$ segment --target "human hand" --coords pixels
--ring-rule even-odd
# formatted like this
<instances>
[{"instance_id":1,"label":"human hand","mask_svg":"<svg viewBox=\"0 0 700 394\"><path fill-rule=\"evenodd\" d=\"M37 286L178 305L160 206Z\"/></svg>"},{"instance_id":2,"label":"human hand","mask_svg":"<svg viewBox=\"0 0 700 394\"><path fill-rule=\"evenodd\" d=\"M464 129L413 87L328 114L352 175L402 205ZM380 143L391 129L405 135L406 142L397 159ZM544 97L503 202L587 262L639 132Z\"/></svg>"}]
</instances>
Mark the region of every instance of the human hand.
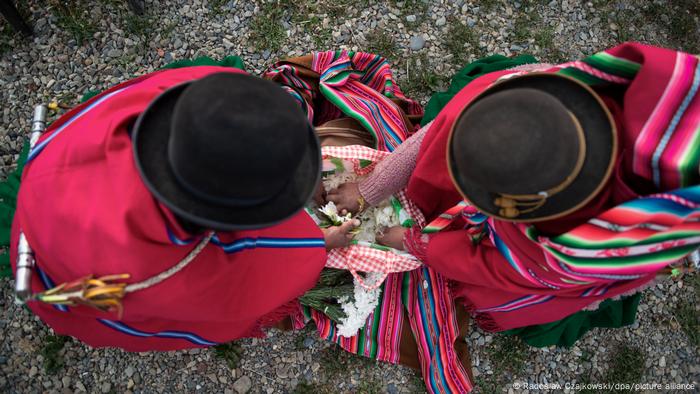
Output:
<instances>
[{"instance_id":1,"label":"human hand","mask_svg":"<svg viewBox=\"0 0 700 394\"><path fill-rule=\"evenodd\" d=\"M342 184L336 189L329 191L326 196L326 201L333 201L341 214L345 214L349 212L355 215L365 207L359 202L364 201L360 193L358 183L355 182Z\"/></svg>"},{"instance_id":2,"label":"human hand","mask_svg":"<svg viewBox=\"0 0 700 394\"><path fill-rule=\"evenodd\" d=\"M326 193L322 182L319 182L319 184L312 198L312 199L318 206L322 206L326 204L326 199L325 201Z\"/></svg>"},{"instance_id":3,"label":"human hand","mask_svg":"<svg viewBox=\"0 0 700 394\"><path fill-rule=\"evenodd\" d=\"M326 248L328 250L348 246L354 235L349 232L362 223L358 220L354 219L346 222L339 226L332 226L321 230L323 231Z\"/></svg>"},{"instance_id":4,"label":"human hand","mask_svg":"<svg viewBox=\"0 0 700 394\"><path fill-rule=\"evenodd\" d=\"M405 234L408 229L404 227L398 226L394 226L384 230L382 235L378 235L376 239L379 244L387 246L399 250L404 250L403 240Z\"/></svg>"}]
</instances>

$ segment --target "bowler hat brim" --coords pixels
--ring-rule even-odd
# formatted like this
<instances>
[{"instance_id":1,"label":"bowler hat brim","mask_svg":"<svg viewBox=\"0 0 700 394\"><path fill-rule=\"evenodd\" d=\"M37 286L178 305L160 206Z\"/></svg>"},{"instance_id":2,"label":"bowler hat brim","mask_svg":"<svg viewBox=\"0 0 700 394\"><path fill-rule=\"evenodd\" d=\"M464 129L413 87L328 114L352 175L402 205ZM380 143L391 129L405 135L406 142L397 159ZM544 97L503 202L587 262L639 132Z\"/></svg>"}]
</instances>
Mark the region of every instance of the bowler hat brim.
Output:
<instances>
[{"instance_id":1,"label":"bowler hat brim","mask_svg":"<svg viewBox=\"0 0 700 394\"><path fill-rule=\"evenodd\" d=\"M610 176L617 156L617 137L613 118L598 95L588 86L570 77L551 73L532 73L498 82L478 96L462 109L450 132L447 155L448 167L453 181L464 198L484 213L503 220L518 222L534 222L555 219L566 215L582 207L590 201L600 192ZM458 125L461 117L471 105L483 98L500 91L520 88L538 89L555 97L577 118L584 133L586 148L586 157L579 174L567 188L547 198L545 204L534 211L521 214L516 218L503 217L500 213L500 207L495 205L495 198L499 196L486 189L466 173L459 171L455 158L459 153L454 142L454 136L459 130ZM503 141L502 147L505 153L510 149L522 149L517 146L509 146L509 141ZM537 178L538 174L532 173L527 175ZM477 167L470 171L480 171Z\"/></svg>"},{"instance_id":2,"label":"bowler hat brim","mask_svg":"<svg viewBox=\"0 0 700 394\"><path fill-rule=\"evenodd\" d=\"M202 200L182 187L176 179L168 161L168 144L175 105L178 99L189 83L185 83L169 89L153 101L139 117L134 127L132 138L136 165L144 182L157 199L167 206L176 215L191 222L209 229L226 231L258 229L276 224L289 218L303 208L315 191L320 180L320 170L321 156L319 144L312 127L309 125L308 144L296 172L285 186L278 194L257 206L239 208L213 204ZM260 145L260 154L264 155L265 147Z\"/></svg>"}]
</instances>

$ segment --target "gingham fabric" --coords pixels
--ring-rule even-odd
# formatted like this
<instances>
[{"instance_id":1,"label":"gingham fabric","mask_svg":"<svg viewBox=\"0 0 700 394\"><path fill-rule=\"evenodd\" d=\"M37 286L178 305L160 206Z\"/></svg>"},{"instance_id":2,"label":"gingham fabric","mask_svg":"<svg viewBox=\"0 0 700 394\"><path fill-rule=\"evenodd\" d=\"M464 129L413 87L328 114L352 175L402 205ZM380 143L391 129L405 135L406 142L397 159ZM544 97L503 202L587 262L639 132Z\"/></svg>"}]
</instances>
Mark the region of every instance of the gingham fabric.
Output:
<instances>
[{"instance_id":1,"label":"gingham fabric","mask_svg":"<svg viewBox=\"0 0 700 394\"><path fill-rule=\"evenodd\" d=\"M419 267L423 264L415 257L408 253L387 247L366 242L356 242L348 247L332 249L329 253L325 266L330 268L345 269L351 272L361 285L367 289L374 289L381 285L384 279L389 273L410 271ZM391 153L384 152L363 146L353 145L341 147L322 147L322 159L326 162L332 158L341 159L345 162L351 162L354 173L361 176L370 173L376 164ZM405 190L401 190L395 196L401 203L403 208L414 221L422 227L425 223L425 219L420 211L406 196ZM380 281L368 285L357 272L379 272L385 274ZM368 164L360 161L372 161Z\"/></svg>"}]
</instances>

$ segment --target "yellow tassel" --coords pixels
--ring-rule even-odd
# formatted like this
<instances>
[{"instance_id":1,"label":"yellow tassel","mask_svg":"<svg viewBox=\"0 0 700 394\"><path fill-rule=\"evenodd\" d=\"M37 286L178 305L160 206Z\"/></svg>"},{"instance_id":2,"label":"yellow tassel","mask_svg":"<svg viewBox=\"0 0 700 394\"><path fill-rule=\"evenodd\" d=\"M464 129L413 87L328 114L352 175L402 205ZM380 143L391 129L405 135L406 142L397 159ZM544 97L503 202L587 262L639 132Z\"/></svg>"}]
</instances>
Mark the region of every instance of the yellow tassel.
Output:
<instances>
[{"instance_id":1,"label":"yellow tassel","mask_svg":"<svg viewBox=\"0 0 700 394\"><path fill-rule=\"evenodd\" d=\"M121 319L122 309L121 299L124 297L127 283L122 282L118 283L114 281L129 279L130 274L121 274L119 275L110 275L98 278L94 278L90 276L71 282L65 283L41 293L37 294L36 299L43 302L51 304L58 304L71 306L78 305L86 305L104 311L116 311Z\"/></svg>"}]
</instances>

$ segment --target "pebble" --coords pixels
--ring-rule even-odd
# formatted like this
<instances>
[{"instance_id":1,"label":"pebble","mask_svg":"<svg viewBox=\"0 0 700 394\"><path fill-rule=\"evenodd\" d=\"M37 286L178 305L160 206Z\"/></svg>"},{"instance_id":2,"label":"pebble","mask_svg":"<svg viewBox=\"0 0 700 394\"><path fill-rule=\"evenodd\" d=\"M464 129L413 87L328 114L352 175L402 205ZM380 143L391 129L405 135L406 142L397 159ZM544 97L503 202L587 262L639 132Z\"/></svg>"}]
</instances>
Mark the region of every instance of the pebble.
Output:
<instances>
[{"instance_id":1,"label":"pebble","mask_svg":"<svg viewBox=\"0 0 700 394\"><path fill-rule=\"evenodd\" d=\"M445 25L446 23L446 18L443 16L436 20L436 26L440 27Z\"/></svg>"},{"instance_id":2,"label":"pebble","mask_svg":"<svg viewBox=\"0 0 700 394\"><path fill-rule=\"evenodd\" d=\"M416 16L414 15L410 15L406 16L406 18L407 23L408 22L412 22L410 23L416 22Z\"/></svg>"},{"instance_id":3,"label":"pebble","mask_svg":"<svg viewBox=\"0 0 700 394\"><path fill-rule=\"evenodd\" d=\"M244 394L248 392L252 387L252 383L251 379L247 376L244 376L239 379L233 384L233 389L239 394Z\"/></svg>"},{"instance_id":4,"label":"pebble","mask_svg":"<svg viewBox=\"0 0 700 394\"><path fill-rule=\"evenodd\" d=\"M420 35L416 35L411 38L409 46L411 50L416 51L423 49L423 48L425 44L425 39Z\"/></svg>"}]
</instances>

